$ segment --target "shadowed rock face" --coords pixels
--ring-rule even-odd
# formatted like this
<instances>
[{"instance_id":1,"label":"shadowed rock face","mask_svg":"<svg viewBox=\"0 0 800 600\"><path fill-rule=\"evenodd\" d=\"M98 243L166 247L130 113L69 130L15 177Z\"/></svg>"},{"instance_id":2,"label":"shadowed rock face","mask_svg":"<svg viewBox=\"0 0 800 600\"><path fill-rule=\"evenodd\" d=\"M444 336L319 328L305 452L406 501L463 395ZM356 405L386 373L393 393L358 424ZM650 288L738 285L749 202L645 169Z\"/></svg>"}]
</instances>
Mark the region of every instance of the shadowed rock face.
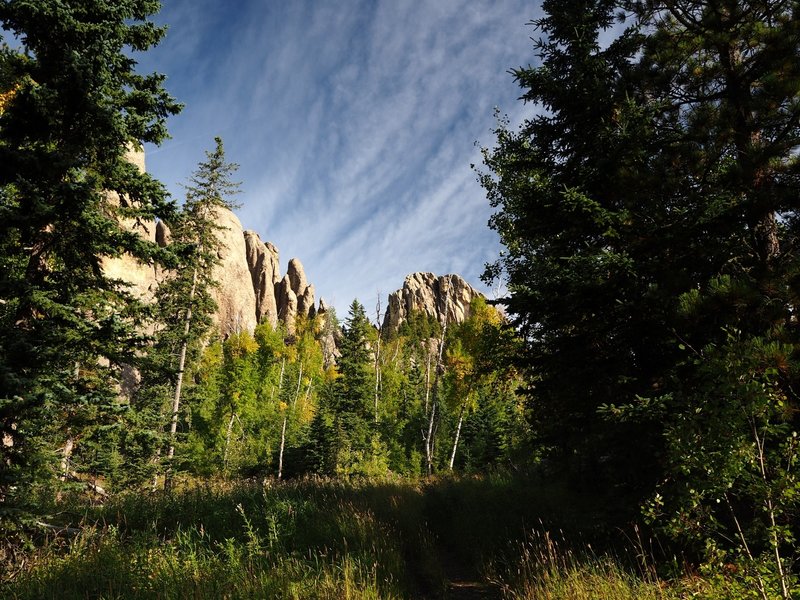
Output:
<instances>
[{"instance_id":1,"label":"shadowed rock face","mask_svg":"<svg viewBox=\"0 0 800 600\"><path fill-rule=\"evenodd\" d=\"M130 290L138 299L148 302L153 300L158 285L156 268L152 265L142 263L128 255L123 255L117 258L108 258L103 260L102 267L106 277L123 281L130 285ZM157 224L152 221L134 220L126 219L121 222L126 228L137 233L142 238L152 242L156 242L156 234ZM126 159L137 167L144 174L145 166L144 152L131 149L126 152ZM129 205L129 200L113 192L107 192L108 200L117 205Z\"/></svg>"},{"instance_id":2,"label":"shadowed rock face","mask_svg":"<svg viewBox=\"0 0 800 600\"><path fill-rule=\"evenodd\" d=\"M470 305L474 298L482 295L458 275L446 275L438 277L433 273L421 272L412 274L406 277L402 288L389 295L387 308L384 318L383 327L390 332L396 332L411 312L423 312L443 323L446 315L447 323L460 323L469 317Z\"/></svg>"},{"instance_id":3,"label":"shadowed rock face","mask_svg":"<svg viewBox=\"0 0 800 600\"><path fill-rule=\"evenodd\" d=\"M165 247L171 243L171 233L168 226L162 221L159 221L156 225L156 231L155 240L160 247Z\"/></svg>"},{"instance_id":4,"label":"shadowed rock face","mask_svg":"<svg viewBox=\"0 0 800 600\"><path fill-rule=\"evenodd\" d=\"M296 331L295 325L297 314L297 296L292 288L289 275L287 273L276 287L279 306L279 319L285 324L288 335L293 336Z\"/></svg>"}]
</instances>

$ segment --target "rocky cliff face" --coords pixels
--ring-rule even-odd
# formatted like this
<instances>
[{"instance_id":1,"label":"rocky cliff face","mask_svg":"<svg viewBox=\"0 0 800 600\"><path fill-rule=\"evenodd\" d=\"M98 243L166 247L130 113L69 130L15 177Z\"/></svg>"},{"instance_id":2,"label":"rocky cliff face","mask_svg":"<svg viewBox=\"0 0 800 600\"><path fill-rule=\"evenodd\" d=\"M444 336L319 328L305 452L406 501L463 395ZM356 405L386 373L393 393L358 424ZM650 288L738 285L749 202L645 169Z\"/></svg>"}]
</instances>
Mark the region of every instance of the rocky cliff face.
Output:
<instances>
[{"instance_id":1,"label":"rocky cliff face","mask_svg":"<svg viewBox=\"0 0 800 600\"><path fill-rule=\"evenodd\" d=\"M262 241L256 232L243 230L241 223L234 213L226 209L216 209L215 218L220 228L216 233L221 246L217 254L220 260L212 275L219 285L210 291L219 308L212 317L220 333L225 337L237 331L252 331L259 322L269 322L274 328L280 320L284 322L290 335L294 335L296 316L312 316L316 313L314 286L309 284L301 262L295 258L290 261L285 277L280 276L278 249L271 243ZM129 282L137 295L147 301L152 299L160 279L169 275L157 272L154 267L140 264L129 257L104 261L105 275ZM170 243L170 229L163 223L132 223L126 224L148 240L156 242L163 247ZM131 150L127 158L144 172L144 152ZM115 196L111 199L119 203L126 200Z\"/></svg>"},{"instance_id":2,"label":"rocky cliff face","mask_svg":"<svg viewBox=\"0 0 800 600\"><path fill-rule=\"evenodd\" d=\"M279 252L273 244L262 242L257 233L248 230L243 232L247 253L247 263L256 297L256 315L258 322L269 322L274 328L278 322L278 308L275 287L280 280L279 267Z\"/></svg>"},{"instance_id":3,"label":"rocky cliff face","mask_svg":"<svg viewBox=\"0 0 800 600\"><path fill-rule=\"evenodd\" d=\"M396 332L411 312L422 312L436 319L443 323L446 315L447 323L461 323L469 316L470 304L475 297L482 295L458 275L446 275L437 277L434 273L422 272L410 274L406 277L402 288L389 295L387 308L383 322L383 327L390 332Z\"/></svg>"},{"instance_id":4,"label":"rocky cliff face","mask_svg":"<svg viewBox=\"0 0 800 600\"><path fill-rule=\"evenodd\" d=\"M147 302L152 301L158 284L158 274L155 266L143 264L127 255L123 255L118 258L105 259L102 264L103 271L106 277L122 280L130 284L130 291L138 298ZM157 226L155 222L131 220L125 220L124 225L144 239L152 242L156 241ZM139 168L140 172L145 172L144 151L129 150L126 155L127 160ZM129 201L112 192L108 192L107 197L113 204L126 206Z\"/></svg>"},{"instance_id":5,"label":"rocky cliff face","mask_svg":"<svg viewBox=\"0 0 800 600\"><path fill-rule=\"evenodd\" d=\"M247 330L252 332L259 322L269 322L274 328L280 320L285 324L289 335L294 335L296 317L314 315L314 286L307 283L307 279L301 262L296 257L289 261L287 273L281 278L279 264L279 251L272 243L262 241L256 232L243 230L238 218L229 210L218 209L216 219L221 228L218 234L221 244L219 255L221 261L215 270L214 277L219 285L212 293L218 305L215 321L222 335L226 336L235 331Z\"/></svg>"},{"instance_id":6,"label":"rocky cliff face","mask_svg":"<svg viewBox=\"0 0 800 600\"><path fill-rule=\"evenodd\" d=\"M211 289L211 294L217 304L217 310L213 317L214 323L224 337L239 331L253 331L258 323L256 310L257 304L252 275L248 266L246 242L240 221L232 212L226 209L216 209L215 220L220 227L217 231L216 235L220 243L218 252L219 262L214 269L212 277L219 285Z\"/></svg>"}]
</instances>

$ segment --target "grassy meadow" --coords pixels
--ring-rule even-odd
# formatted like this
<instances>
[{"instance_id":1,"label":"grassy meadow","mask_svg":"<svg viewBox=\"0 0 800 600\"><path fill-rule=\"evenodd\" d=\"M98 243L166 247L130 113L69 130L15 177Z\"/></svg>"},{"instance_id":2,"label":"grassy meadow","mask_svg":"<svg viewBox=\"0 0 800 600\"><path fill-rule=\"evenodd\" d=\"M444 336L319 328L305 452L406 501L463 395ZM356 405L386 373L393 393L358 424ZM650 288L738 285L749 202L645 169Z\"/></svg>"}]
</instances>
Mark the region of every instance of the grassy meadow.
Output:
<instances>
[{"instance_id":1,"label":"grassy meadow","mask_svg":"<svg viewBox=\"0 0 800 600\"><path fill-rule=\"evenodd\" d=\"M602 502L567 503L559 490L498 476L426 481L380 481L346 482L320 479L281 483L184 481L171 493L124 493L98 506L79 498L64 498L53 509L49 524L57 527L28 538L26 547L5 545L4 581L0 596L14 599L127 598L277 598L308 599L481 598L596 600L748 597L739 589L726 596L718 595L731 582L707 580L684 574L664 580L656 569L649 546L618 529L617 533L592 527Z\"/></svg>"}]
</instances>

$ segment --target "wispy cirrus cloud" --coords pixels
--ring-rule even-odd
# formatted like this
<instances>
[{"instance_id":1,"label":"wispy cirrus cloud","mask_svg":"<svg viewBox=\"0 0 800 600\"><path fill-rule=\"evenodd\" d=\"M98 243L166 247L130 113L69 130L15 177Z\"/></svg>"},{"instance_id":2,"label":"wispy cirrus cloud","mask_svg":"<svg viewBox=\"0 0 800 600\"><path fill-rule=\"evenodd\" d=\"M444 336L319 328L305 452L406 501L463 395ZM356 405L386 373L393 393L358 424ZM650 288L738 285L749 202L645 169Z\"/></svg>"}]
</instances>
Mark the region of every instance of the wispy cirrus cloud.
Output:
<instances>
[{"instance_id":1,"label":"wispy cirrus cloud","mask_svg":"<svg viewBox=\"0 0 800 600\"><path fill-rule=\"evenodd\" d=\"M517 122L532 110L515 100L520 94L507 70L534 61L527 23L538 15L538 5L520 0L448 0L410 1L367 0L223 3L219 0L175 0L167 4L161 18L172 26L168 38L161 47L142 58L142 68L167 73L169 90L188 106L184 113L170 122L174 138L159 149L148 149L148 168L179 195L177 183L185 180L217 134L224 138L229 158L239 164L243 190L239 215L244 225L279 246L284 266L289 257L299 256L318 292L343 310L355 296L370 307L379 289L384 295L400 286L405 275L413 271L458 272L477 286L485 262L495 258L500 248L494 233L485 226L491 211L470 164L481 161L475 142L491 146L495 105Z\"/></svg>"}]
</instances>

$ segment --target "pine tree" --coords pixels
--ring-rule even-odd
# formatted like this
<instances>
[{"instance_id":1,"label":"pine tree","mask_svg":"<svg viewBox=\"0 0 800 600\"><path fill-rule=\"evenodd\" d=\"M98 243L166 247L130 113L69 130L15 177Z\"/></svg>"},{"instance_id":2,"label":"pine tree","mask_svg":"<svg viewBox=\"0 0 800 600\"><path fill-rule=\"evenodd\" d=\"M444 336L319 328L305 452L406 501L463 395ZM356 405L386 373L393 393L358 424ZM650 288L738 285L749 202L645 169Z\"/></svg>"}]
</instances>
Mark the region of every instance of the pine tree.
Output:
<instances>
[{"instance_id":1,"label":"pine tree","mask_svg":"<svg viewBox=\"0 0 800 600\"><path fill-rule=\"evenodd\" d=\"M337 445L338 451L338 463L340 471L347 474L369 469L368 463L376 458L376 447L381 444L372 424L373 419L372 406L374 395L373 360L368 343L372 328L366 316L365 308L355 299L351 304L345 321L340 349L341 355L337 364L339 377L336 381L335 390L335 404L336 426L339 437Z\"/></svg>"},{"instance_id":2,"label":"pine tree","mask_svg":"<svg viewBox=\"0 0 800 600\"><path fill-rule=\"evenodd\" d=\"M349 308L348 316L345 321L340 349L341 355L337 366L341 377L339 408L340 413L349 413L357 415L361 418L367 418L370 412L370 399L372 394L371 365L371 357L368 342L371 326L366 316L365 309L358 301L354 299Z\"/></svg>"},{"instance_id":3,"label":"pine tree","mask_svg":"<svg viewBox=\"0 0 800 600\"><path fill-rule=\"evenodd\" d=\"M183 207L171 230L172 244L183 259L167 282L161 285L159 292L162 311L171 318L174 327L164 330L162 343L172 341L177 349L178 355L175 367L175 380L169 423L169 442L166 459L170 462L174 455L184 375L187 364L187 353L192 346L196 351L211 327L211 316L216 309L216 305L210 293L216 283L213 278L215 266L219 264L220 241L218 235L216 210L236 208L230 197L237 194L240 184L231 180L232 174L238 169L238 165L226 162L222 138L215 137L215 150L206 152L206 160L200 163L190 179Z\"/></svg>"},{"instance_id":4,"label":"pine tree","mask_svg":"<svg viewBox=\"0 0 800 600\"><path fill-rule=\"evenodd\" d=\"M103 272L103 259L128 255L147 264L162 259L157 246L122 226L123 219L171 218L174 209L162 185L125 160L126 150L146 142L158 143L166 137L165 118L181 109L163 89L163 75L137 75L131 51L144 51L158 43L166 31L147 20L159 7L157 2L142 0L77 2L49 0L30 2L12 0L0 3L0 24L22 45L21 53L4 45L0 50L0 92L3 98L0 113L0 311L0 423L4 471L0 493L9 503L12 488L22 497L33 472L37 446L50 452L67 437L61 425L80 416L84 407L114 407L120 364L137 364L137 349L142 348L141 326L145 318L141 305L122 282L111 280Z\"/></svg>"},{"instance_id":5,"label":"pine tree","mask_svg":"<svg viewBox=\"0 0 800 600\"><path fill-rule=\"evenodd\" d=\"M506 246L506 253L486 274L508 277L508 306L529 345L521 363L528 369L534 421L545 442L555 446L584 484L598 474L616 485L628 482L643 498L661 480L655 511L673 515L673 530L696 528L702 542L729 547L732 539L749 561L766 550L782 597L787 597L787 563L780 557L792 535L791 524L796 486L795 457L792 432L797 430L797 293L798 255L796 250L800 132L800 29L797 2L632 2L593 0L572 3L544 2L546 16L537 23L544 37L536 44L542 66L514 71L529 100L544 109L515 132L501 124L496 150L485 153L489 171L481 179L497 212L491 221ZM600 43L616 21L619 30L610 43ZM756 576L762 598L768 595L766 579Z\"/></svg>"}]
</instances>

